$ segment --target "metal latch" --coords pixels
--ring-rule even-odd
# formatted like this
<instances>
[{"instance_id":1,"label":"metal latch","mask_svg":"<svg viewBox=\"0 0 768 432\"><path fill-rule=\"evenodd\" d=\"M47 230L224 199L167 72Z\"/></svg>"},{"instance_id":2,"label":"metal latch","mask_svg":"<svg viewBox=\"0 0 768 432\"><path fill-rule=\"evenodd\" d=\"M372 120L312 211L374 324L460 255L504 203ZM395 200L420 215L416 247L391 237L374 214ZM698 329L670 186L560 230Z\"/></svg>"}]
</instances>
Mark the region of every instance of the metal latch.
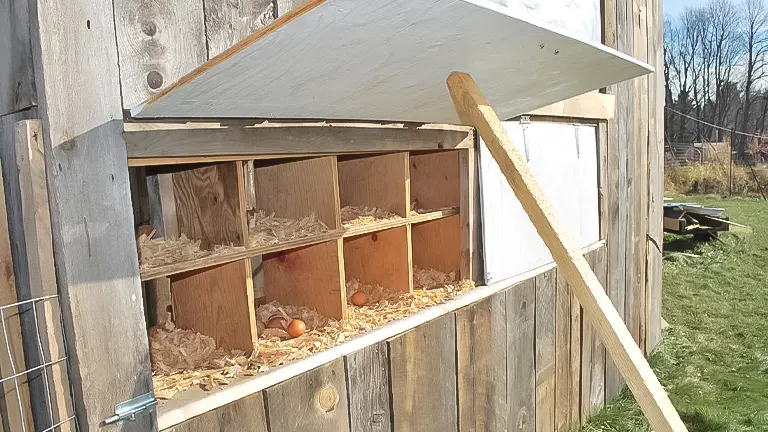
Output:
<instances>
[{"instance_id":1,"label":"metal latch","mask_svg":"<svg viewBox=\"0 0 768 432\"><path fill-rule=\"evenodd\" d=\"M580 158L580 134L579 132L581 124L579 123L573 123L571 124L574 128L575 133L575 137L576 153L577 159Z\"/></svg>"},{"instance_id":2,"label":"metal latch","mask_svg":"<svg viewBox=\"0 0 768 432\"><path fill-rule=\"evenodd\" d=\"M104 425L109 425L128 420L134 421L136 414L143 411L152 409L156 406L157 402L152 393L147 393L120 403L115 406L115 411L114 415L104 420Z\"/></svg>"},{"instance_id":3,"label":"metal latch","mask_svg":"<svg viewBox=\"0 0 768 432\"><path fill-rule=\"evenodd\" d=\"M520 117L520 123L522 127L523 139L524 148L526 160L526 162L529 162L529 149L526 136L527 125L531 124L530 116L525 116L525 115Z\"/></svg>"}]
</instances>

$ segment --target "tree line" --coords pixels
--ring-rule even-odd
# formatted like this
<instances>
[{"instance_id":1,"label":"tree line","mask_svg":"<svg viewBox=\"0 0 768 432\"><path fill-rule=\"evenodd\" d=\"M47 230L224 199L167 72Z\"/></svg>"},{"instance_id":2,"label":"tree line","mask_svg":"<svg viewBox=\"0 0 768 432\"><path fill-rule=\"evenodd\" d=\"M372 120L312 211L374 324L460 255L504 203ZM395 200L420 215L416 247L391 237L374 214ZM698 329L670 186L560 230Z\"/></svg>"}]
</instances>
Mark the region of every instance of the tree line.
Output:
<instances>
[{"instance_id":1,"label":"tree line","mask_svg":"<svg viewBox=\"0 0 768 432\"><path fill-rule=\"evenodd\" d=\"M727 136L731 136L736 153L743 156L754 139L733 132L734 130L762 136L768 129L768 15L767 0L712 0L704 6L686 8L678 17L664 17L664 77L666 86L665 103L671 109L665 110L665 132L667 142L678 143L708 141L721 141ZM723 126L729 130L718 129L712 125ZM705 123L695 121L685 116L699 119Z\"/></svg>"}]
</instances>

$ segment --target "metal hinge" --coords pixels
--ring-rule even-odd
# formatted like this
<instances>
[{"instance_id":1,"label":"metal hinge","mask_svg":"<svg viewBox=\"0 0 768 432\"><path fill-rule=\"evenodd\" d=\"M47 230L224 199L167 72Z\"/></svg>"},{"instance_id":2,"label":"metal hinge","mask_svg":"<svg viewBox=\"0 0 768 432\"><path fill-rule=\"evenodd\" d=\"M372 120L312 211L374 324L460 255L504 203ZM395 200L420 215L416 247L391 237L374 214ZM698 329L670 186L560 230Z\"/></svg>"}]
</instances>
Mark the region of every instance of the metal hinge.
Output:
<instances>
[{"instance_id":1,"label":"metal hinge","mask_svg":"<svg viewBox=\"0 0 768 432\"><path fill-rule=\"evenodd\" d=\"M530 116L525 116L525 115L520 117L520 123L522 127L523 137L524 148L526 160L528 163L530 158L529 155L529 149L526 136L527 124L528 126L531 122Z\"/></svg>"},{"instance_id":2,"label":"metal hinge","mask_svg":"<svg viewBox=\"0 0 768 432\"><path fill-rule=\"evenodd\" d=\"M134 421L136 414L146 410L152 410L156 406L157 402L152 393L146 393L116 405L114 415L104 420L104 425L109 425L128 420Z\"/></svg>"}]
</instances>

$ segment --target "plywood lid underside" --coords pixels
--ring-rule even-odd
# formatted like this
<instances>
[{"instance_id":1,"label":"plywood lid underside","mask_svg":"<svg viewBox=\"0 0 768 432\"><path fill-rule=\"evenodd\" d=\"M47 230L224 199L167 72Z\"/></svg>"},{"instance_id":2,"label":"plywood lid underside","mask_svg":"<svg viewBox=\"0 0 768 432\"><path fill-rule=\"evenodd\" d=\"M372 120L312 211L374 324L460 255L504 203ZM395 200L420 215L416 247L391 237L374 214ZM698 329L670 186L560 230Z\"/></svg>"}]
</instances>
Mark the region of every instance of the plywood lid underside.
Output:
<instances>
[{"instance_id":1,"label":"plywood lid underside","mask_svg":"<svg viewBox=\"0 0 768 432\"><path fill-rule=\"evenodd\" d=\"M450 71L471 73L501 118L510 118L580 94L652 72L649 66L608 48L573 38L540 24L534 24L514 16L507 8L481 0L392 0L385 2L368 2L356 0L313 0L294 10L193 71L132 112L136 118L209 118L324 119L459 123L445 83Z\"/></svg>"}]
</instances>

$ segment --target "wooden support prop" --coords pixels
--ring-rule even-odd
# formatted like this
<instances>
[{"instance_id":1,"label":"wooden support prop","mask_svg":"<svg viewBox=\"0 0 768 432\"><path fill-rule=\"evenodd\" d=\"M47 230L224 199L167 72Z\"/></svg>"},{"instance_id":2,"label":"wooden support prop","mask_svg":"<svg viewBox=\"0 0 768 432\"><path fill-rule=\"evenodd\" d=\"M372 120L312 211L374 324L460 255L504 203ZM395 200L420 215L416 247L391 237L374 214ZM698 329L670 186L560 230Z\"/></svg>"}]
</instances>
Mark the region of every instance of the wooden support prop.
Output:
<instances>
[{"instance_id":1,"label":"wooden support prop","mask_svg":"<svg viewBox=\"0 0 768 432\"><path fill-rule=\"evenodd\" d=\"M587 261L580 255L525 161L515 148L497 116L470 75L465 73L453 72L448 77L447 84L456 109L463 123L475 126L537 230L574 293L620 371L652 426L658 432L687 430L660 383L644 357Z\"/></svg>"}]
</instances>

